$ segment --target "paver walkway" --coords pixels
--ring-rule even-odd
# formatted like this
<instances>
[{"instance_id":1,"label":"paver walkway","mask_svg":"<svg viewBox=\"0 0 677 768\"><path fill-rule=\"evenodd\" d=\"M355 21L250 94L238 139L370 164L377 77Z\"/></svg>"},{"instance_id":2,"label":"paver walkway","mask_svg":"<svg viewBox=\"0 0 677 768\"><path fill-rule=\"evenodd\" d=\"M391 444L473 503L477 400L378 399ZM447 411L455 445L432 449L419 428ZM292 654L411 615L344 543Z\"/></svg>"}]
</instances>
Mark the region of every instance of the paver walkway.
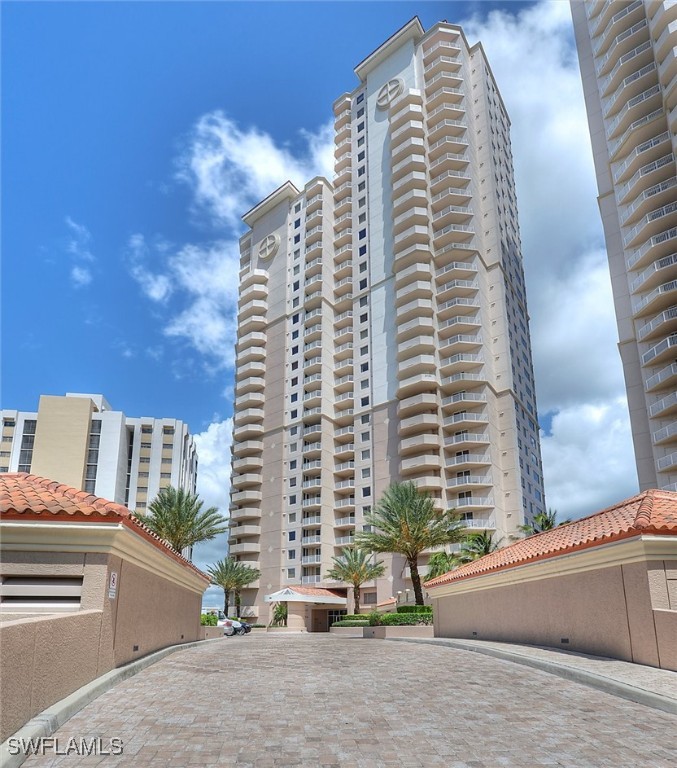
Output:
<instances>
[{"instance_id":1,"label":"paver walkway","mask_svg":"<svg viewBox=\"0 0 677 768\"><path fill-rule=\"evenodd\" d=\"M26 767L60 765L149 768L157 766L246 766L272 768L279 766L374 767L380 766L474 768L565 766L569 768L668 768L677 765L677 717L526 667L466 651L437 646L317 635L252 635L242 638L230 638L173 654L101 695L53 735L63 743L69 738L118 737L125 743L122 757L31 757L24 763Z\"/></svg>"}]
</instances>

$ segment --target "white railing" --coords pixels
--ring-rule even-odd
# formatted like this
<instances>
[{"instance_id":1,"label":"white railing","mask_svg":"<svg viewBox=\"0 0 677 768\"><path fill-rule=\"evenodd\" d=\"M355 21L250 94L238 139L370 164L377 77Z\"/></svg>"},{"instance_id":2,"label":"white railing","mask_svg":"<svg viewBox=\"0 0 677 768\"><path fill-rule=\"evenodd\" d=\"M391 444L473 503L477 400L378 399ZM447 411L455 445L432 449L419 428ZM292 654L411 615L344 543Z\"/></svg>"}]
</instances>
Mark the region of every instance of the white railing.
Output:
<instances>
[{"instance_id":1,"label":"white railing","mask_svg":"<svg viewBox=\"0 0 677 768\"><path fill-rule=\"evenodd\" d=\"M677 346L677 335L672 335L650 349L642 355L642 364L645 365L649 364L655 358L667 350ZM654 406L650 406L650 415L654 415L653 410Z\"/></svg>"},{"instance_id":2,"label":"white railing","mask_svg":"<svg viewBox=\"0 0 677 768\"><path fill-rule=\"evenodd\" d=\"M672 292L677 290L677 280L673 280L658 287L652 291L640 301L633 306L633 314L637 314L656 298L663 294ZM644 330L648 328L649 323L640 329L640 338L642 335ZM654 322L659 320L659 318L655 318ZM651 327L647 332L653 329Z\"/></svg>"},{"instance_id":3,"label":"white railing","mask_svg":"<svg viewBox=\"0 0 677 768\"><path fill-rule=\"evenodd\" d=\"M670 240L677 239L677 226L653 236L630 256L627 261L628 270L632 270L635 264L639 263L650 249L659 244Z\"/></svg>"},{"instance_id":4,"label":"white railing","mask_svg":"<svg viewBox=\"0 0 677 768\"><path fill-rule=\"evenodd\" d=\"M621 221L621 225L624 226L634 211L638 209L642 205L644 201L673 187L677 187L677 177L673 177L651 187L646 190L636 198L632 205L627 208Z\"/></svg>"},{"instance_id":5,"label":"white railing","mask_svg":"<svg viewBox=\"0 0 677 768\"><path fill-rule=\"evenodd\" d=\"M673 377L677 377L677 363L673 363L647 379L645 389L648 391L658 386L668 379Z\"/></svg>"},{"instance_id":6,"label":"white railing","mask_svg":"<svg viewBox=\"0 0 677 768\"><path fill-rule=\"evenodd\" d=\"M650 406L649 413L652 418L671 407L677 405L677 392L673 392ZM677 337L673 337L674 338L677 342Z\"/></svg>"}]
</instances>

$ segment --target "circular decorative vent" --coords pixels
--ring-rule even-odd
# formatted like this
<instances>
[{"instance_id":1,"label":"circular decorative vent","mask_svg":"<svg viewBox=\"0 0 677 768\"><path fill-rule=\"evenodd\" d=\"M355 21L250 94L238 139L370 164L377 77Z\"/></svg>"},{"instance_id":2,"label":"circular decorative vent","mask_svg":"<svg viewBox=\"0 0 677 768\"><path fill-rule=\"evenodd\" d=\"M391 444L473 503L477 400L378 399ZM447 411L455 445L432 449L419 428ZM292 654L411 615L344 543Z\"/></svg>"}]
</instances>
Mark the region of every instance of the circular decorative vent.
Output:
<instances>
[{"instance_id":1,"label":"circular decorative vent","mask_svg":"<svg viewBox=\"0 0 677 768\"><path fill-rule=\"evenodd\" d=\"M404 84L401 78L395 78L387 82L380 90L377 97L377 106L381 109L386 109L392 102L396 98L404 91Z\"/></svg>"},{"instance_id":2,"label":"circular decorative vent","mask_svg":"<svg viewBox=\"0 0 677 768\"><path fill-rule=\"evenodd\" d=\"M260 257L265 259L270 258L277 252L280 242L279 236L275 234L276 235L268 235L261 243L259 247L258 253Z\"/></svg>"}]
</instances>

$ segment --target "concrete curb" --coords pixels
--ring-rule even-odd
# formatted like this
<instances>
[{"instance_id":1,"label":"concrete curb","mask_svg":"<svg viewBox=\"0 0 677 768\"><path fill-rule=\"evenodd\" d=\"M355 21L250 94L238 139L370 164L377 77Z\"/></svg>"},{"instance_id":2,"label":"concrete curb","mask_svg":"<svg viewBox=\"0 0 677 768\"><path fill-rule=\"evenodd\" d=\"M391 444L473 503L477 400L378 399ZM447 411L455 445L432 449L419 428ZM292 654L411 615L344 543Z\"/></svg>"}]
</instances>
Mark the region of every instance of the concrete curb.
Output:
<instances>
[{"instance_id":1,"label":"concrete curb","mask_svg":"<svg viewBox=\"0 0 677 768\"><path fill-rule=\"evenodd\" d=\"M482 647L459 640L449 639L437 639L433 640L409 638L386 638L393 642L402 642L421 643L438 646L443 646L477 653L531 667L602 691L655 709L677 715L677 700L655 692L633 686L621 681L586 670L571 666L559 661L541 659L532 657L513 651L486 646Z\"/></svg>"},{"instance_id":2,"label":"concrete curb","mask_svg":"<svg viewBox=\"0 0 677 768\"><path fill-rule=\"evenodd\" d=\"M28 755L21 754L15 755L10 753L10 741L14 739L32 739L45 738L50 736L86 705L117 684L129 678L173 653L197 647L202 647L206 644L223 641L223 637L208 640L191 642L167 647L143 657L124 666L110 671L78 689L68 696L52 705L29 721L0 745L0 767L5 768L18 768L26 759Z\"/></svg>"}]
</instances>

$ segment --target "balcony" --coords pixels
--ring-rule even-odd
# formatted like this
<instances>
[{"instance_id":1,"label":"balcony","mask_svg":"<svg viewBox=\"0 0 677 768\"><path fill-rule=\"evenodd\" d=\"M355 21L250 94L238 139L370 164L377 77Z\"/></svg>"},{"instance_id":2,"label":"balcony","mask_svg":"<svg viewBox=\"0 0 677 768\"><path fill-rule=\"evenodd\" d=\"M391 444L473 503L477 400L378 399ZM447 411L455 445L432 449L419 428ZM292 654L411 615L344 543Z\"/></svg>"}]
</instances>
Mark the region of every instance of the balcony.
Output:
<instances>
[{"instance_id":1,"label":"balcony","mask_svg":"<svg viewBox=\"0 0 677 768\"><path fill-rule=\"evenodd\" d=\"M628 100L624 106L620 111L606 126L606 133L607 139L612 139L619 136L637 116L639 106L643 112L648 112L656 108L660 105L661 101L660 97L661 91L660 85L656 84L639 94Z\"/></svg>"},{"instance_id":2,"label":"balcony","mask_svg":"<svg viewBox=\"0 0 677 768\"><path fill-rule=\"evenodd\" d=\"M342 509L351 508L355 507L355 496L348 496L350 497L343 498L335 501L334 506L335 509Z\"/></svg>"},{"instance_id":3,"label":"balcony","mask_svg":"<svg viewBox=\"0 0 677 768\"><path fill-rule=\"evenodd\" d=\"M237 505L263 501L262 500L262 492L253 490L243 490L231 494L231 503Z\"/></svg>"},{"instance_id":4,"label":"balcony","mask_svg":"<svg viewBox=\"0 0 677 768\"><path fill-rule=\"evenodd\" d=\"M432 434L423 434L403 439L400 444L400 454L403 456L411 456L411 454L434 450L439 452L440 442L437 428ZM421 456L415 458L424 458Z\"/></svg>"},{"instance_id":5,"label":"balcony","mask_svg":"<svg viewBox=\"0 0 677 768\"><path fill-rule=\"evenodd\" d=\"M476 424L488 424L489 420L487 413L462 412L449 415L443 419L443 427L455 427L458 429L464 426L470 427Z\"/></svg>"},{"instance_id":6,"label":"balcony","mask_svg":"<svg viewBox=\"0 0 677 768\"><path fill-rule=\"evenodd\" d=\"M398 404L398 416L401 418L424 412L435 410L436 411L438 403L438 398L436 394L429 393L425 393L400 400Z\"/></svg>"},{"instance_id":7,"label":"balcony","mask_svg":"<svg viewBox=\"0 0 677 768\"><path fill-rule=\"evenodd\" d=\"M483 433L467 433L451 435L444 438L444 444L445 448L469 448L481 446L490 444L490 440L488 435Z\"/></svg>"},{"instance_id":8,"label":"balcony","mask_svg":"<svg viewBox=\"0 0 677 768\"><path fill-rule=\"evenodd\" d=\"M263 465L263 459L259 456L250 456L233 460L232 466L234 473L240 473L245 472L250 469L261 469Z\"/></svg>"},{"instance_id":9,"label":"balcony","mask_svg":"<svg viewBox=\"0 0 677 768\"><path fill-rule=\"evenodd\" d=\"M653 443L656 445L660 445L677 440L677 422L672 422L671 424L653 433Z\"/></svg>"},{"instance_id":10,"label":"balcony","mask_svg":"<svg viewBox=\"0 0 677 768\"><path fill-rule=\"evenodd\" d=\"M408 435L425 431L429 431L438 427L439 423L439 418L436 411L433 413L425 413L408 417L401 420L398 427L398 432L400 436Z\"/></svg>"},{"instance_id":11,"label":"balcony","mask_svg":"<svg viewBox=\"0 0 677 768\"><path fill-rule=\"evenodd\" d=\"M402 458L400 466L400 472L404 475L420 473L426 470L437 469L441 468L441 460L438 453L430 453L406 458Z\"/></svg>"},{"instance_id":12,"label":"balcony","mask_svg":"<svg viewBox=\"0 0 677 768\"><path fill-rule=\"evenodd\" d=\"M613 116L616 108L620 107L623 101L636 96L640 90L645 89L655 82L657 73L656 63L652 61L626 77L619 85L613 94L602 100L604 117L608 118Z\"/></svg>"},{"instance_id":13,"label":"balcony","mask_svg":"<svg viewBox=\"0 0 677 768\"><path fill-rule=\"evenodd\" d=\"M677 220L677 202L672 202L654 210L649 213L624 236L624 247L629 247L636 244L647 237L656 234L657 231L665 227L666 223L671 224ZM667 222L665 217L670 217Z\"/></svg>"},{"instance_id":14,"label":"balcony","mask_svg":"<svg viewBox=\"0 0 677 768\"><path fill-rule=\"evenodd\" d=\"M320 544L321 542L321 535L310 535L308 536L303 536L301 539L301 545Z\"/></svg>"},{"instance_id":15,"label":"balcony","mask_svg":"<svg viewBox=\"0 0 677 768\"><path fill-rule=\"evenodd\" d=\"M250 456L259 453L263 450L263 442L259 440L248 440L239 442L233 445L233 454L238 457Z\"/></svg>"},{"instance_id":16,"label":"balcony","mask_svg":"<svg viewBox=\"0 0 677 768\"><path fill-rule=\"evenodd\" d=\"M480 518L466 519L462 521L466 529L479 530L496 530L496 523L493 515L483 519ZM493 506L493 501L490 497L486 499L472 499L456 500L456 506L465 508L473 506L483 507L488 506ZM471 502L476 501L485 501L489 503L476 505ZM462 504L461 501L470 501L470 504Z\"/></svg>"},{"instance_id":17,"label":"balcony","mask_svg":"<svg viewBox=\"0 0 677 768\"><path fill-rule=\"evenodd\" d=\"M236 427L245 424L257 422L262 420L264 416L264 410L261 408L247 408L249 409L236 410L234 416L234 423Z\"/></svg>"},{"instance_id":18,"label":"balcony","mask_svg":"<svg viewBox=\"0 0 677 768\"><path fill-rule=\"evenodd\" d=\"M335 528L354 528L356 524L355 515L350 515L352 516L343 517L335 520L334 525Z\"/></svg>"},{"instance_id":19,"label":"balcony","mask_svg":"<svg viewBox=\"0 0 677 768\"><path fill-rule=\"evenodd\" d=\"M321 515L313 515L311 516L304 516L302 520L302 527L305 527L313 525L320 525L322 520Z\"/></svg>"},{"instance_id":20,"label":"balcony","mask_svg":"<svg viewBox=\"0 0 677 768\"><path fill-rule=\"evenodd\" d=\"M252 331L259 331L265 327L267 322L265 316L256 314L247 317L239 320L239 333L244 335Z\"/></svg>"},{"instance_id":21,"label":"balcony","mask_svg":"<svg viewBox=\"0 0 677 768\"><path fill-rule=\"evenodd\" d=\"M337 536L335 540L335 546L354 546L354 536L350 535L351 536Z\"/></svg>"},{"instance_id":22,"label":"balcony","mask_svg":"<svg viewBox=\"0 0 677 768\"><path fill-rule=\"evenodd\" d=\"M454 468L455 470L485 467L491 465L491 456L487 453L472 453L468 451L463 451L455 456L450 456L445 459L445 464L447 468Z\"/></svg>"},{"instance_id":23,"label":"balcony","mask_svg":"<svg viewBox=\"0 0 677 768\"><path fill-rule=\"evenodd\" d=\"M469 497L455 499L450 498L448 503L458 510L470 511L475 509L480 510L488 508L493 508L494 504L493 497L487 496L473 496ZM490 519L482 522L482 526L474 524L480 521L472 520L463 520L465 527L489 527Z\"/></svg>"},{"instance_id":24,"label":"balcony","mask_svg":"<svg viewBox=\"0 0 677 768\"><path fill-rule=\"evenodd\" d=\"M627 259L627 264L628 270L635 270L646 266L649 262L657 260L666 256L669 252L677 243L677 226L653 236L638 249L633 252Z\"/></svg>"},{"instance_id":25,"label":"balcony","mask_svg":"<svg viewBox=\"0 0 677 768\"><path fill-rule=\"evenodd\" d=\"M660 336L664 336L669 333L677 330L677 305L671 307L664 311L640 328L638 334L638 340L643 341L648 341ZM674 290L677 291L677 281L675 281Z\"/></svg>"},{"instance_id":26,"label":"balcony","mask_svg":"<svg viewBox=\"0 0 677 768\"><path fill-rule=\"evenodd\" d=\"M659 472L668 472L675 471L675 468L677 468L677 453L672 453L659 459L657 463L657 468Z\"/></svg>"},{"instance_id":27,"label":"balcony","mask_svg":"<svg viewBox=\"0 0 677 768\"><path fill-rule=\"evenodd\" d=\"M645 387L646 392L650 392L677 385L677 363L672 363L654 375L653 375L646 380Z\"/></svg>"},{"instance_id":28,"label":"balcony","mask_svg":"<svg viewBox=\"0 0 677 768\"><path fill-rule=\"evenodd\" d=\"M336 444L334 448L334 456L338 458L339 457L344 457L354 455L354 451L355 447L353 442L348 443Z\"/></svg>"},{"instance_id":29,"label":"balcony","mask_svg":"<svg viewBox=\"0 0 677 768\"><path fill-rule=\"evenodd\" d=\"M308 555L306 556L302 556L301 561L302 565L321 564L322 560L322 555Z\"/></svg>"},{"instance_id":30,"label":"balcony","mask_svg":"<svg viewBox=\"0 0 677 768\"><path fill-rule=\"evenodd\" d=\"M254 536L259 536L261 533L261 527L258 525L244 524L232 525L229 532L229 538L231 539L239 537Z\"/></svg>"},{"instance_id":31,"label":"balcony","mask_svg":"<svg viewBox=\"0 0 677 768\"><path fill-rule=\"evenodd\" d=\"M621 221L621 226L626 226L633 223L640 216L646 213L646 209L652 206L657 207L663 203L667 203L676 196L677 178L673 177L653 185L640 194L626 210Z\"/></svg>"},{"instance_id":32,"label":"balcony","mask_svg":"<svg viewBox=\"0 0 677 768\"><path fill-rule=\"evenodd\" d=\"M642 365L655 365L666 360L674 356L677 345L677 335L670 336L662 341L654 347L653 347L642 355Z\"/></svg>"},{"instance_id":33,"label":"balcony","mask_svg":"<svg viewBox=\"0 0 677 768\"><path fill-rule=\"evenodd\" d=\"M262 407L265 401L265 395L259 391L251 391L237 396L234 407L235 412L236 412L253 407Z\"/></svg>"},{"instance_id":34,"label":"balcony","mask_svg":"<svg viewBox=\"0 0 677 768\"><path fill-rule=\"evenodd\" d=\"M433 305L431 299L416 299L398 307L396 313L398 325L400 325L415 318L417 321L425 317L433 318Z\"/></svg>"},{"instance_id":35,"label":"balcony","mask_svg":"<svg viewBox=\"0 0 677 768\"><path fill-rule=\"evenodd\" d=\"M649 407L649 414L651 418L655 418L659 417L663 418L673 414L677 413L677 392L673 392L656 402Z\"/></svg>"},{"instance_id":36,"label":"balcony","mask_svg":"<svg viewBox=\"0 0 677 768\"><path fill-rule=\"evenodd\" d=\"M238 306L243 308L253 299L258 299L264 301L264 304L268 296L268 287L264 283L250 283L249 287L241 288L239 297Z\"/></svg>"},{"instance_id":37,"label":"balcony","mask_svg":"<svg viewBox=\"0 0 677 768\"><path fill-rule=\"evenodd\" d=\"M242 508L231 508L230 513L230 522L236 521L251 520L261 519L261 510L258 508L251 508L246 507Z\"/></svg>"},{"instance_id":38,"label":"balcony","mask_svg":"<svg viewBox=\"0 0 677 768\"><path fill-rule=\"evenodd\" d=\"M233 441L238 442L262 436L264 432L263 424L257 423L252 423L237 427L233 431Z\"/></svg>"},{"instance_id":39,"label":"balcony","mask_svg":"<svg viewBox=\"0 0 677 768\"><path fill-rule=\"evenodd\" d=\"M420 373L408 377L400 381L398 387L397 392L398 398L406 398L436 388L439 384L437 376L432 373Z\"/></svg>"},{"instance_id":40,"label":"balcony","mask_svg":"<svg viewBox=\"0 0 677 768\"><path fill-rule=\"evenodd\" d=\"M243 489L243 488L260 486L262 482L262 475L259 473L245 473L243 474L234 474L231 481L231 487L238 489Z\"/></svg>"},{"instance_id":41,"label":"balcony","mask_svg":"<svg viewBox=\"0 0 677 768\"><path fill-rule=\"evenodd\" d=\"M229 549L229 554L232 556L243 554L258 554L261 550L260 544L257 542L245 542L237 544L230 544Z\"/></svg>"},{"instance_id":42,"label":"balcony","mask_svg":"<svg viewBox=\"0 0 677 768\"><path fill-rule=\"evenodd\" d=\"M304 496L302 500L301 505L302 509L315 509L321 507L321 495L316 495L314 496Z\"/></svg>"}]
</instances>

